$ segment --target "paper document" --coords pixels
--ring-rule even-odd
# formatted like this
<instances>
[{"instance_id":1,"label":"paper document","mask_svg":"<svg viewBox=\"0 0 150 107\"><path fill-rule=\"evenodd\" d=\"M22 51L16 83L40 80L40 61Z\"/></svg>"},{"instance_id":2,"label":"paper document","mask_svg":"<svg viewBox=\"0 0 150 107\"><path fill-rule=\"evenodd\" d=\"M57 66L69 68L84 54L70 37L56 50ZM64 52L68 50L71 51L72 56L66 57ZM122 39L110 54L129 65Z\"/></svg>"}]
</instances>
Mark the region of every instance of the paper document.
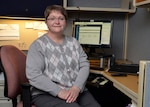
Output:
<instances>
[{"instance_id":1,"label":"paper document","mask_svg":"<svg viewBox=\"0 0 150 107\"><path fill-rule=\"evenodd\" d=\"M33 27L33 22L25 22L25 28L29 29L33 29L34 25Z\"/></svg>"},{"instance_id":2,"label":"paper document","mask_svg":"<svg viewBox=\"0 0 150 107\"><path fill-rule=\"evenodd\" d=\"M36 21L38 22L33 22L33 29L42 30L48 30L47 25L46 26L45 22L40 22Z\"/></svg>"},{"instance_id":3,"label":"paper document","mask_svg":"<svg viewBox=\"0 0 150 107\"><path fill-rule=\"evenodd\" d=\"M17 39L18 40L20 35L19 34L19 25L17 24L0 24L0 40L16 40Z\"/></svg>"}]
</instances>

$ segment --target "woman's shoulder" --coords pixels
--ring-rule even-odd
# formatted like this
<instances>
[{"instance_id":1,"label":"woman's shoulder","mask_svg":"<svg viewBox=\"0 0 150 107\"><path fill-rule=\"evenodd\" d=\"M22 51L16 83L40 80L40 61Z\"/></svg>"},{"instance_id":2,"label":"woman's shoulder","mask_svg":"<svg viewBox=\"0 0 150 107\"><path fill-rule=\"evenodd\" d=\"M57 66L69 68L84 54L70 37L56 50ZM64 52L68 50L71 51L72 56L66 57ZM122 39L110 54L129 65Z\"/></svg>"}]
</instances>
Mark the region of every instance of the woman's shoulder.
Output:
<instances>
[{"instance_id":1,"label":"woman's shoulder","mask_svg":"<svg viewBox=\"0 0 150 107\"><path fill-rule=\"evenodd\" d=\"M34 44L41 42L46 43L47 40L48 42L47 38L47 34L46 34L42 35L42 36L37 38L33 43Z\"/></svg>"},{"instance_id":2,"label":"woman's shoulder","mask_svg":"<svg viewBox=\"0 0 150 107\"><path fill-rule=\"evenodd\" d=\"M40 40L42 41L47 40L47 33L44 34L38 38L37 37L37 41Z\"/></svg>"},{"instance_id":3,"label":"woman's shoulder","mask_svg":"<svg viewBox=\"0 0 150 107\"><path fill-rule=\"evenodd\" d=\"M76 38L75 40L75 38L70 36L66 36L66 39L69 46L75 46L77 48L81 47L80 46L79 40L78 42Z\"/></svg>"},{"instance_id":4,"label":"woman's shoulder","mask_svg":"<svg viewBox=\"0 0 150 107\"><path fill-rule=\"evenodd\" d=\"M78 42L74 37L70 36L66 36L67 41L69 41L74 43L78 43Z\"/></svg>"},{"instance_id":5,"label":"woman's shoulder","mask_svg":"<svg viewBox=\"0 0 150 107\"><path fill-rule=\"evenodd\" d=\"M29 46L31 47L35 47L33 48L37 47L42 46L48 42L46 36L46 34L44 34L44 35L40 37L33 41L31 45Z\"/></svg>"}]
</instances>

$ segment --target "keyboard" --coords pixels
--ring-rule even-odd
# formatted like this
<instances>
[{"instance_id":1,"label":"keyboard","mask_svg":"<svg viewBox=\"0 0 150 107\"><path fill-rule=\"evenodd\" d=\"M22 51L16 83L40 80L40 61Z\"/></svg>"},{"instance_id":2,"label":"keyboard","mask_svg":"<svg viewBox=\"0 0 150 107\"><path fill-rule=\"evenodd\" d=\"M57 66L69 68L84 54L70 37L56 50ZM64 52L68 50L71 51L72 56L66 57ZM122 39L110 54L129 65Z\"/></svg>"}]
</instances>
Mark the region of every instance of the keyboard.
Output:
<instances>
[{"instance_id":1,"label":"keyboard","mask_svg":"<svg viewBox=\"0 0 150 107\"><path fill-rule=\"evenodd\" d=\"M137 74L139 71L139 65L137 64L118 64L120 65L115 65L111 66L109 70L107 71L114 73L112 72L116 73L114 72L121 73L133 74Z\"/></svg>"}]
</instances>

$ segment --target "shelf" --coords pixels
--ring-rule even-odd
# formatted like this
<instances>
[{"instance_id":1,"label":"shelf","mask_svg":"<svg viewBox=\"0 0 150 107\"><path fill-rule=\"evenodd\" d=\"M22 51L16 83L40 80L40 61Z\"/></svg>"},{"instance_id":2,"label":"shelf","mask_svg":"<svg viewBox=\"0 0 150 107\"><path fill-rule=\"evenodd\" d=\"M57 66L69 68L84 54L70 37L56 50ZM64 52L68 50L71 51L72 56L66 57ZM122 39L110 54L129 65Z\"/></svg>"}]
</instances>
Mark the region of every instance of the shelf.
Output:
<instances>
[{"instance_id":1,"label":"shelf","mask_svg":"<svg viewBox=\"0 0 150 107\"><path fill-rule=\"evenodd\" d=\"M136 1L135 6L138 7L148 7L149 9L150 5L150 0L143 0L145 1L137 2Z\"/></svg>"},{"instance_id":2,"label":"shelf","mask_svg":"<svg viewBox=\"0 0 150 107\"><path fill-rule=\"evenodd\" d=\"M12 19L25 20L36 20L41 21L39 20L43 21L46 19L44 18L37 18L25 17L17 17L5 16L0 16L0 19Z\"/></svg>"},{"instance_id":3,"label":"shelf","mask_svg":"<svg viewBox=\"0 0 150 107\"><path fill-rule=\"evenodd\" d=\"M134 13L135 11L135 9L128 9L114 8L101 8L87 7L65 7L66 10L71 11L94 11L107 12L121 12L130 13Z\"/></svg>"}]
</instances>

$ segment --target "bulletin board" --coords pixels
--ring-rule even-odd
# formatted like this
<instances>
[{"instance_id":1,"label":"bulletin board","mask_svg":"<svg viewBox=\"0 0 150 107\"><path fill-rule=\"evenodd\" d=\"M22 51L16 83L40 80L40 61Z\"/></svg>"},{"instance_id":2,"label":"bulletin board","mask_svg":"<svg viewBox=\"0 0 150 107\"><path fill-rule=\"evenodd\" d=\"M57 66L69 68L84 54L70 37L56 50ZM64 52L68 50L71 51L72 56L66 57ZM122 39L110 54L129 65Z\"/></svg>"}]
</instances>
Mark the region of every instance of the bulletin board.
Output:
<instances>
[{"instance_id":1,"label":"bulletin board","mask_svg":"<svg viewBox=\"0 0 150 107\"><path fill-rule=\"evenodd\" d=\"M47 33L47 27L44 21L44 19L42 20L32 20L24 19L26 20L20 19L22 20L18 19L0 19L0 33L1 31L0 37L0 46L5 45L13 45L17 47L22 50L28 50L28 49L30 46L32 42L45 33ZM5 33L6 32L10 30L10 28L13 30L14 29L10 27L11 26L14 25L15 25L19 27L18 33L19 33L18 37L15 39L11 39L10 37L6 37L4 36L4 38L1 38ZM9 34L11 36L11 30ZM17 30L15 31L16 33L17 35ZM12 34L14 34L14 30L13 32ZM2 26L5 25L4 27ZM7 30L6 28L7 26ZM2 31L3 29L3 33Z\"/></svg>"}]
</instances>

